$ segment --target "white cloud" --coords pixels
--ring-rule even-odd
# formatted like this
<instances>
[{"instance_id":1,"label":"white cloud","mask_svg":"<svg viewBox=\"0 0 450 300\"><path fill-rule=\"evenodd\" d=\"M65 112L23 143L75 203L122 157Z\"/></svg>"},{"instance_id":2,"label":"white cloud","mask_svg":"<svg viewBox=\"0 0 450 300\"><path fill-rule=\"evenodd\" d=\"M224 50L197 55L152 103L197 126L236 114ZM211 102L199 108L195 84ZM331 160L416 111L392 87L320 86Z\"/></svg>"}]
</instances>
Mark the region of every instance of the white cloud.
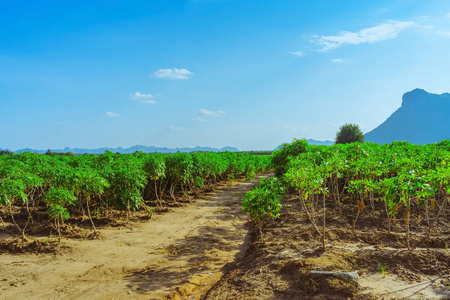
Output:
<instances>
[{"instance_id":1,"label":"white cloud","mask_svg":"<svg viewBox=\"0 0 450 300\"><path fill-rule=\"evenodd\" d=\"M136 100L140 100L141 104L142 103L156 104L157 102L158 101L152 100L149 99L154 98L154 96L150 94L143 94L139 92L135 92L137 93L131 94L129 95L129 99Z\"/></svg>"},{"instance_id":2,"label":"white cloud","mask_svg":"<svg viewBox=\"0 0 450 300\"><path fill-rule=\"evenodd\" d=\"M332 59L331 61L335 63L341 63L345 61L342 59Z\"/></svg>"},{"instance_id":3,"label":"white cloud","mask_svg":"<svg viewBox=\"0 0 450 300\"><path fill-rule=\"evenodd\" d=\"M285 124L285 129L295 131L296 131L299 129L295 126L291 125L287 124L286 126Z\"/></svg>"},{"instance_id":4,"label":"white cloud","mask_svg":"<svg viewBox=\"0 0 450 300\"><path fill-rule=\"evenodd\" d=\"M130 99L145 99L154 98L154 96L150 94L143 94L139 92L135 92L137 93L131 94L129 95Z\"/></svg>"},{"instance_id":5,"label":"white cloud","mask_svg":"<svg viewBox=\"0 0 450 300\"><path fill-rule=\"evenodd\" d=\"M450 13L449 13L445 15L446 18L450 18Z\"/></svg>"},{"instance_id":6,"label":"white cloud","mask_svg":"<svg viewBox=\"0 0 450 300\"><path fill-rule=\"evenodd\" d=\"M171 131L178 132L182 131L182 128L180 127L170 125L168 126Z\"/></svg>"},{"instance_id":7,"label":"white cloud","mask_svg":"<svg viewBox=\"0 0 450 300\"><path fill-rule=\"evenodd\" d=\"M300 51L295 51L297 52L288 52L291 54L296 56L301 57L305 55L305 53Z\"/></svg>"},{"instance_id":8,"label":"white cloud","mask_svg":"<svg viewBox=\"0 0 450 300\"><path fill-rule=\"evenodd\" d=\"M219 117L226 113L223 111L209 111L205 109L201 109L200 108L199 113L204 116L215 117Z\"/></svg>"},{"instance_id":9,"label":"white cloud","mask_svg":"<svg viewBox=\"0 0 450 300\"><path fill-rule=\"evenodd\" d=\"M112 112L106 112L103 114L109 117L119 117L120 115L120 114Z\"/></svg>"},{"instance_id":10,"label":"white cloud","mask_svg":"<svg viewBox=\"0 0 450 300\"><path fill-rule=\"evenodd\" d=\"M191 119L195 121L205 122L208 120L205 119L200 117L196 117L196 118Z\"/></svg>"},{"instance_id":11,"label":"white cloud","mask_svg":"<svg viewBox=\"0 0 450 300\"><path fill-rule=\"evenodd\" d=\"M193 73L185 69L178 69L176 68L172 69L160 69L152 74L156 77L159 78L180 79L188 79L190 75L194 74Z\"/></svg>"},{"instance_id":12,"label":"white cloud","mask_svg":"<svg viewBox=\"0 0 450 300\"><path fill-rule=\"evenodd\" d=\"M334 36L320 36L315 42L321 46L320 52L325 52L337 48L345 44L350 44L357 45L363 43L373 43L395 38L404 30L417 25L413 22L390 21L373 27L365 28L357 32L353 32L343 31Z\"/></svg>"},{"instance_id":13,"label":"white cloud","mask_svg":"<svg viewBox=\"0 0 450 300\"><path fill-rule=\"evenodd\" d=\"M225 112L223 111L211 111L204 109L200 109L197 114L192 120L196 121L205 122L212 118L219 117L225 114Z\"/></svg>"}]
</instances>

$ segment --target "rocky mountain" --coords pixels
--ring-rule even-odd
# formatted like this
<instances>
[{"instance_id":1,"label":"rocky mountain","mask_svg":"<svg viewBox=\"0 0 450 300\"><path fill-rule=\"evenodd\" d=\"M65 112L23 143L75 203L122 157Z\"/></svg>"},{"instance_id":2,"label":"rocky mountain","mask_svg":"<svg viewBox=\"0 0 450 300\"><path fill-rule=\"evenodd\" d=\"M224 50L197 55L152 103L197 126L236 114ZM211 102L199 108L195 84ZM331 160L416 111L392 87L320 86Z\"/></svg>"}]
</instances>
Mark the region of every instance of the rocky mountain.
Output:
<instances>
[{"instance_id":1,"label":"rocky mountain","mask_svg":"<svg viewBox=\"0 0 450 300\"><path fill-rule=\"evenodd\" d=\"M194 148L176 148L158 147L150 146L136 145L129 148L121 148L123 147L113 148L108 147L93 149L71 148L67 147L63 149L50 149L51 152L71 152L75 154L100 154L106 151L117 152L125 154L133 153L137 151L141 151L147 153L152 153L156 152L161 153L191 152L219 152L228 151L233 152L240 151L236 148L232 147L224 147L220 149L216 148L206 147L202 147L198 146ZM38 150L27 148L21 149L13 152L18 153L29 151L30 152L36 152L42 154L47 152L47 150Z\"/></svg>"},{"instance_id":2,"label":"rocky mountain","mask_svg":"<svg viewBox=\"0 0 450 300\"><path fill-rule=\"evenodd\" d=\"M395 141L407 141L414 144L424 144L435 143L445 139L450 139L450 93L445 93L440 95L429 93L422 89L415 89L403 95L401 107L396 110L388 119L376 128L365 134L365 141L383 144Z\"/></svg>"}]
</instances>

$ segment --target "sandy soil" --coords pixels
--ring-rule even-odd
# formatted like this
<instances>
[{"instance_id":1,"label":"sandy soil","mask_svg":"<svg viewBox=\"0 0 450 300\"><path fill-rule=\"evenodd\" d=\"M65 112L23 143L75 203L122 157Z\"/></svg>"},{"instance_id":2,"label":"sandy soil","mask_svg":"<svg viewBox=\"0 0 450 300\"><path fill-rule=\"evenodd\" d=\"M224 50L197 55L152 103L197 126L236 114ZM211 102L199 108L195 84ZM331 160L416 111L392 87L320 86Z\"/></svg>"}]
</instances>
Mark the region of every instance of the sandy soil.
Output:
<instances>
[{"instance_id":1,"label":"sandy soil","mask_svg":"<svg viewBox=\"0 0 450 300\"><path fill-rule=\"evenodd\" d=\"M223 185L216 191L183 207L173 209L161 215L155 215L148 221L130 223L126 226L112 227L100 229L99 239L64 239L61 244L43 237L34 242L33 246L37 253L13 254L0 254L0 299L7 299L186 299L199 299L222 275L224 264L240 260L239 253L244 253L248 245L246 241L248 235L247 216L241 214L240 200L244 193L254 186L258 180L231 185ZM4 231L1 235L3 241L12 240L11 236ZM46 246L54 252L57 243L56 253L45 253Z\"/></svg>"}]
</instances>

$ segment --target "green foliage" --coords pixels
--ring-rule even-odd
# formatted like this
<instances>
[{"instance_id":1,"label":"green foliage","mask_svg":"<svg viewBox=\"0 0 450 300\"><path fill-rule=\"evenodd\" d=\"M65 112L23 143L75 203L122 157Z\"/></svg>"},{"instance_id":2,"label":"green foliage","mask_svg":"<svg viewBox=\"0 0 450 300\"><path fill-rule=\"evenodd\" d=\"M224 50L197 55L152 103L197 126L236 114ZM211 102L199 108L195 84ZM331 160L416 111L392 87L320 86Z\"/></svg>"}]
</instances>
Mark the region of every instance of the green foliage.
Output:
<instances>
[{"instance_id":1,"label":"green foliage","mask_svg":"<svg viewBox=\"0 0 450 300\"><path fill-rule=\"evenodd\" d=\"M77 199L70 191L64 188L59 188L51 187L44 197L44 201L47 205L48 209L48 213L51 219L55 219L64 220L68 218L69 214L65 206L74 204Z\"/></svg>"},{"instance_id":2,"label":"green foliage","mask_svg":"<svg viewBox=\"0 0 450 300\"><path fill-rule=\"evenodd\" d=\"M339 128L339 130L336 135L335 142L337 144L344 144L356 142L364 142L364 135L361 131L358 125L354 124L345 124Z\"/></svg>"},{"instance_id":3,"label":"green foliage","mask_svg":"<svg viewBox=\"0 0 450 300\"><path fill-rule=\"evenodd\" d=\"M386 275L387 265L384 264L379 261L375 261L377 262L377 267L380 273L381 273L383 277L384 279Z\"/></svg>"},{"instance_id":4,"label":"green foliage","mask_svg":"<svg viewBox=\"0 0 450 300\"><path fill-rule=\"evenodd\" d=\"M289 157L295 157L302 153L306 153L310 150L310 146L305 139L296 139L290 144L286 143L282 144L281 148L277 150L273 153L271 162L275 169L276 176L280 176L286 172L286 165L289 161Z\"/></svg>"},{"instance_id":5,"label":"green foliage","mask_svg":"<svg viewBox=\"0 0 450 300\"><path fill-rule=\"evenodd\" d=\"M11 155L14 153L8 150L0 150L0 155Z\"/></svg>"},{"instance_id":6,"label":"green foliage","mask_svg":"<svg viewBox=\"0 0 450 300\"><path fill-rule=\"evenodd\" d=\"M161 178L165 178L166 167L166 163L163 154L160 154L156 153L158 154L146 155L144 157L144 166L143 168L145 172L147 177L151 180L157 180Z\"/></svg>"},{"instance_id":7,"label":"green foliage","mask_svg":"<svg viewBox=\"0 0 450 300\"><path fill-rule=\"evenodd\" d=\"M285 189L282 182L278 179L274 177L261 180L260 184L251 191L246 194L242 201L243 213L248 213L260 230L261 238L263 238L261 229L265 218L267 217L278 218L280 215L281 205L281 201L285 193Z\"/></svg>"},{"instance_id":8,"label":"green foliage","mask_svg":"<svg viewBox=\"0 0 450 300\"><path fill-rule=\"evenodd\" d=\"M26 186L22 180L18 179L3 178L0 182L0 204L5 206L13 204L15 200L21 200L24 204L27 200L27 196L25 192Z\"/></svg>"},{"instance_id":9,"label":"green foliage","mask_svg":"<svg viewBox=\"0 0 450 300\"><path fill-rule=\"evenodd\" d=\"M307 213L317 232L321 234L317 226L318 196L322 195L324 211L326 202L332 202L339 215L342 201L350 201L355 204L353 227L354 232L357 219L368 204L374 210L376 201L381 201L385 208L387 225L389 232L391 222L401 213L406 229L406 244L409 249L409 227L411 210L419 206L426 206L427 213L425 217L429 225L428 236L433 225L445 211L446 204L450 196L450 149L447 149L448 140L440 143L421 146L403 142L395 142L391 144L381 145L370 143L335 144L331 147L325 146L310 146L307 152L286 158L284 180L299 192L299 199L302 203L303 210ZM284 149L289 149L289 145L285 145Z\"/></svg>"},{"instance_id":10,"label":"green foliage","mask_svg":"<svg viewBox=\"0 0 450 300\"><path fill-rule=\"evenodd\" d=\"M175 198L176 194L188 193L209 184L230 178L247 177L252 178L257 174L269 170L270 156L254 156L247 153L204 153L148 154L141 152L120 155L109 152L99 155L86 154L78 156L49 152L44 155L26 152L18 154L0 155L0 206L22 205L28 207L29 202L35 205L46 204L49 218L54 221L57 228L69 215L66 207L72 205L71 210L84 215L86 211L95 229L90 213L90 207L96 212L115 208L129 211L143 207L148 210L144 203L144 199L158 199L167 198L167 190Z\"/></svg>"},{"instance_id":11,"label":"green foliage","mask_svg":"<svg viewBox=\"0 0 450 300\"><path fill-rule=\"evenodd\" d=\"M72 193L72 192L64 188L59 188L51 187L44 197L44 201L48 207L47 212L49 216L54 222L54 223L59 235L59 239L61 239L61 225L63 221L69 218L69 214L65 206L74 204L77 199Z\"/></svg>"}]
</instances>

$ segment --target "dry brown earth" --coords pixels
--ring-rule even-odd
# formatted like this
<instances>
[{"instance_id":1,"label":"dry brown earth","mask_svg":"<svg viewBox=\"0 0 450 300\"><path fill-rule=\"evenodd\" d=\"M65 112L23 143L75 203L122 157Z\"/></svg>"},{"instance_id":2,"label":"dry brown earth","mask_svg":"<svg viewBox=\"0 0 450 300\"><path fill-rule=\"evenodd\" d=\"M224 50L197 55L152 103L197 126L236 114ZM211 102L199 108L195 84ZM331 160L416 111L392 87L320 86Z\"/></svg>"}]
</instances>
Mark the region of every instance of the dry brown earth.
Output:
<instances>
[{"instance_id":1,"label":"dry brown earth","mask_svg":"<svg viewBox=\"0 0 450 300\"><path fill-rule=\"evenodd\" d=\"M385 216L379 214L379 210L365 209L357 222L355 235L352 231L352 215L351 202L346 202L344 211L348 213L340 216L332 209L328 208L327 252L322 251L321 239L314 230L310 222L301 208L298 196L294 193L284 199L281 217L273 222L268 222L263 230L265 243L261 242L258 232L253 228L249 247L241 260L229 265L225 274L207 293L204 299L238 299L247 300L274 299L281 300L304 299L338 299L342 300L353 299L371 300L376 299L414 299L418 300L443 299L450 299L450 215L446 214L440 219L430 239L426 238L426 227L417 209L413 219L411 243L413 249L407 250L405 244L405 226L401 219L395 223L390 234L386 230ZM328 277L316 278L311 271L348 272L359 272L359 288L354 282L342 277ZM384 275L381 271L378 262L385 268ZM316 217L321 220L323 214L319 213Z\"/></svg>"}]
</instances>

